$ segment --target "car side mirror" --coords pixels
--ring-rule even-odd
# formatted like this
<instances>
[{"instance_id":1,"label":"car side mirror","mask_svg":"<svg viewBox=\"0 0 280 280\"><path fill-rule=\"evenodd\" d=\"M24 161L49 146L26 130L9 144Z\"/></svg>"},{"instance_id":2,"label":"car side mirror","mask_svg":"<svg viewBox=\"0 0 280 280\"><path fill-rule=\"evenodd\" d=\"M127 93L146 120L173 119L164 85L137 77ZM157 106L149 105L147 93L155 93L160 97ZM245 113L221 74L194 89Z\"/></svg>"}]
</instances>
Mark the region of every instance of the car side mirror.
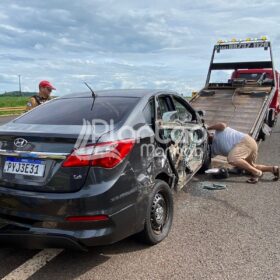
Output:
<instances>
[{"instance_id":1,"label":"car side mirror","mask_svg":"<svg viewBox=\"0 0 280 280\"><path fill-rule=\"evenodd\" d=\"M162 121L165 122L171 122L177 119L178 119L178 115L177 111L167 111L169 112L164 112L162 116Z\"/></svg>"},{"instance_id":2,"label":"car side mirror","mask_svg":"<svg viewBox=\"0 0 280 280\"><path fill-rule=\"evenodd\" d=\"M203 110L197 110L197 114L201 117L204 117L206 114L207 113Z\"/></svg>"}]
</instances>

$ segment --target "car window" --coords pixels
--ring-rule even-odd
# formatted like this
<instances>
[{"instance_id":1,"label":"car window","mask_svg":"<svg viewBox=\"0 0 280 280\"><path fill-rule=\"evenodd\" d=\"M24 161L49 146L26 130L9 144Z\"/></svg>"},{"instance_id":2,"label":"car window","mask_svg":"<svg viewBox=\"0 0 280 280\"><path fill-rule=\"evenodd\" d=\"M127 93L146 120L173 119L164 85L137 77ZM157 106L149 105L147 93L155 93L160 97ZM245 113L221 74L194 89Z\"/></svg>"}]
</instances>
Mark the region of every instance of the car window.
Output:
<instances>
[{"instance_id":1,"label":"car window","mask_svg":"<svg viewBox=\"0 0 280 280\"><path fill-rule=\"evenodd\" d=\"M170 96L162 96L158 97L158 104L159 108L158 117L160 120L161 118L163 122L167 122L174 121L177 117L178 119L177 113L172 102L172 100Z\"/></svg>"},{"instance_id":2,"label":"car window","mask_svg":"<svg viewBox=\"0 0 280 280\"><path fill-rule=\"evenodd\" d=\"M192 118L192 113L188 110L183 102L179 98L175 97L174 96L174 101L173 99L174 104L177 114L179 120L185 122L187 122L192 121L193 117Z\"/></svg>"},{"instance_id":3,"label":"car window","mask_svg":"<svg viewBox=\"0 0 280 280\"><path fill-rule=\"evenodd\" d=\"M96 120L101 120L106 123L110 124L110 120L116 124L122 121L132 110L140 98L128 97L96 97L92 111L91 109L93 100L92 98L59 98L48 102L38 108L36 108L14 121L15 123L34 124L66 125L82 125L84 119L89 121Z\"/></svg>"},{"instance_id":4,"label":"car window","mask_svg":"<svg viewBox=\"0 0 280 280\"><path fill-rule=\"evenodd\" d=\"M143 111L143 114L147 124L149 125L153 125L154 124L155 116L155 105L154 98L152 98L146 105Z\"/></svg>"}]
</instances>

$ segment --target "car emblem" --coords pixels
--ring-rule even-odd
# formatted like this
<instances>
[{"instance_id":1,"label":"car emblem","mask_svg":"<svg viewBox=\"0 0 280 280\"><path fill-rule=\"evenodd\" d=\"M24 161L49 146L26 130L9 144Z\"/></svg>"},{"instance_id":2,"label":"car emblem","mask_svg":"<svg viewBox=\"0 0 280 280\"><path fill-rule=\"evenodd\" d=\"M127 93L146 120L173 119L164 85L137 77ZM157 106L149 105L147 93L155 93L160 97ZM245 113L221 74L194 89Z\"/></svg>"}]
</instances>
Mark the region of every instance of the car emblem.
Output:
<instances>
[{"instance_id":1,"label":"car emblem","mask_svg":"<svg viewBox=\"0 0 280 280\"><path fill-rule=\"evenodd\" d=\"M14 140L14 145L19 148L21 148L25 147L28 143L28 141L22 138L18 138Z\"/></svg>"}]
</instances>

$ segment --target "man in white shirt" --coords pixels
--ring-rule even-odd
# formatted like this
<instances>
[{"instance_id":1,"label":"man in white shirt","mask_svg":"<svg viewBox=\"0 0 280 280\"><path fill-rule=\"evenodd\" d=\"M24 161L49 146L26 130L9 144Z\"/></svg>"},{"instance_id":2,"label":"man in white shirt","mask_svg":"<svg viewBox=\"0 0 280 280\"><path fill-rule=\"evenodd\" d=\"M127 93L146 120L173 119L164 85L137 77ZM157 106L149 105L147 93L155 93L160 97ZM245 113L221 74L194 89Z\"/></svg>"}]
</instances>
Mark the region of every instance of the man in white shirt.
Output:
<instances>
[{"instance_id":1,"label":"man in white shirt","mask_svg":"<svg viewBox=\"0 0 280 280\"><path fill-rule=\"evenodd\" d=\"M224 123L218 123L208 127L208 130L215 130L215 132L210 138L210 142L212 142L211 148L212 156L221 155L226 156L229 163L234 166L247 171L252 174L251 178L246 181L249 183L257 183L260 178L263 174L263 172L271 172L274 176L273 180L275 181L279 180L279 166L270 166L260 165L256 164L256 162L258 151L258 147L256 141L250 136L241 132L235 130L229 127Z\"/></svg>"}]
</instances>

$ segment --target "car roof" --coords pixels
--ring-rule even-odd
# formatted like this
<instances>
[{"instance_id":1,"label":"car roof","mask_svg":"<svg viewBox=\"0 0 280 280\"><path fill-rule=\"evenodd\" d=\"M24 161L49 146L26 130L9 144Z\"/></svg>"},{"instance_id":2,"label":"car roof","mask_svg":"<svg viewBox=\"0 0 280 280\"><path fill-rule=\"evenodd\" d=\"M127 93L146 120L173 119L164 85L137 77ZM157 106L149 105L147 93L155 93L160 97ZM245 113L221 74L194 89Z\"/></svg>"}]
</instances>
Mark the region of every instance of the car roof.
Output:
<instances>
[{"instance_id":1,"label":"car roof","mask_svg":"<svg viewBox=\"0 0 280 280\"><path fill-rule=\"evenodd\" d=\"M178 93L171 91L166 90L146 89L115 89L113 90L102 90L94 91L95 95L98 97L144 97L144 96L148 97L153 96L159 93L178 94ZM61 96L60 98L71 98L88 97L92 97L92 93L90 91L86 91L86 92L73 93Z\"/></svg>"}]
</instances>

